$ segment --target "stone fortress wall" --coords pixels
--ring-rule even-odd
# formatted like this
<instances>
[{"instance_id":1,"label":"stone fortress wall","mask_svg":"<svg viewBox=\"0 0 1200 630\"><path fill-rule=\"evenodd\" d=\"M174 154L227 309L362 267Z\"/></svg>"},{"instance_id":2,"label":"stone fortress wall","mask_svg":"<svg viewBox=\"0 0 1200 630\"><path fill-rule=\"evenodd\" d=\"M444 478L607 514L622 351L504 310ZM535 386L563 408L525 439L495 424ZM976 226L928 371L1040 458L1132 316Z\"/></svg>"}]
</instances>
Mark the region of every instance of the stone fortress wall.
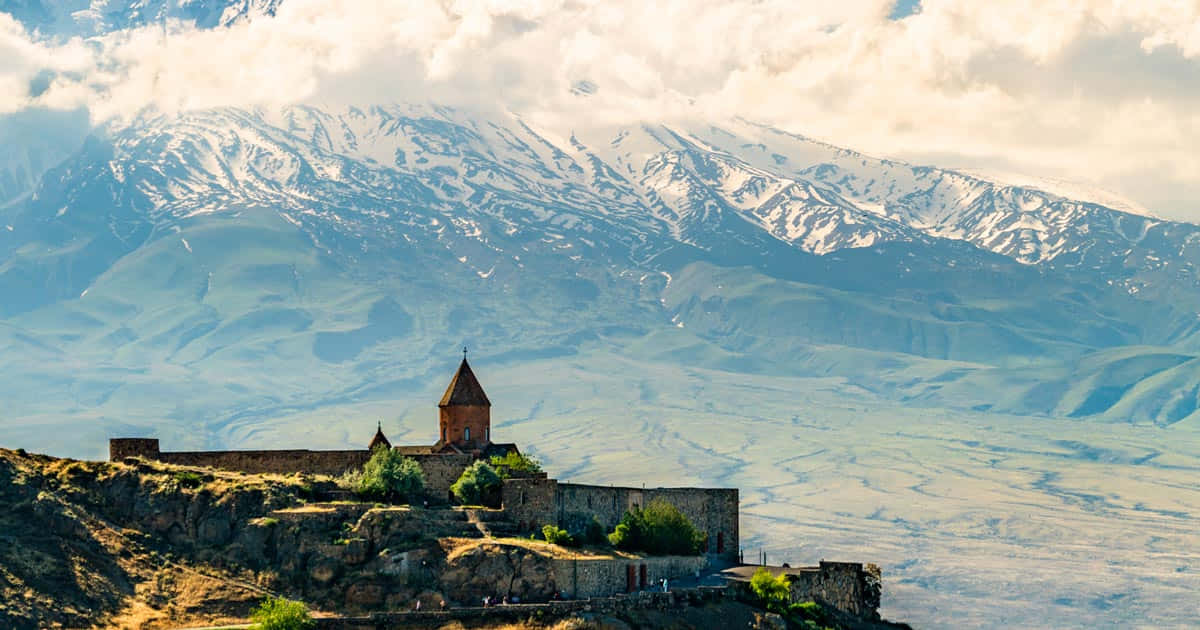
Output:
<instances>
[{"instance_id":1,"label":"stone fortress wall","mask_svg":"<svg viewBox=\"0 0 1200 630\"><path fill-rule=\"evenodd\" d=\"M816 601L860 617L869 618L876 616L881 602L881 571L878 565L840 562L829 562L822 560L817 567L806 567L789 575L791 602Z\"/></svg>"},{"instance_id":2,"label":"stone fortress wall","mask_svg":"<svg viewBox=\"0 0 1200 630\"><path fill-rule=\"evenodd\" d=\"M637 488L561 483L543 476L505 480L501 495L505 517L523 531L535 531L548 523L581 534L594 517L608 532L613 529L627 511L660 499L674 505L708 536L707 553L735 561L738 551L738 489L676 488ZM264 473L291 474L296 472L336 476L362 467L370 457L370 450L254 450L162 452L157 439L123 438L110 440L110 460L119 461L130 456L179 465L214 468L256 474ZM438 503L448 500L449 488L475 459L474 455L462 453L409 454L423 469L428 497Z\"/></svg>"},{"instance_id":3,"label":"stone fortress wall","mask_svg":"<svg viewBox=\"0 0 1200 630\"><path fill-rule=\"evenodd\" d=\"M246 450L162 452L157 439L137 438L109 439L109 461L119 461L129 457L135 457L177 465L213 468L255 474L271 473L278 474L302 473L338 476L352 470L361 469L371 456L368 449L348 450ZM417 462L424 472L427 495L439 501L446 500L450 487L474 460L473 455L456 453L436 454L406 454Z\"/></svg>"},{"instance_id":4,"label":"stone fortress wall","mask_svg":"<svg viewBox=\"0 0 1200 630\"><path fill-rule=\"evenodd\" d=\"M655 500L662 500L676 507L699 529L707 534L708 542L707 552L729 560L737 559L739 539L738 516L739 502L738 489L682 488L633 488L564 483L545 478L506 479L503 491L504 508L509 519L528 530L536 529L546 524L553 524L575 533L583 532L593 517L609 532L614 528L627 511L646 505Z\"/></svg>"}]
</instances>

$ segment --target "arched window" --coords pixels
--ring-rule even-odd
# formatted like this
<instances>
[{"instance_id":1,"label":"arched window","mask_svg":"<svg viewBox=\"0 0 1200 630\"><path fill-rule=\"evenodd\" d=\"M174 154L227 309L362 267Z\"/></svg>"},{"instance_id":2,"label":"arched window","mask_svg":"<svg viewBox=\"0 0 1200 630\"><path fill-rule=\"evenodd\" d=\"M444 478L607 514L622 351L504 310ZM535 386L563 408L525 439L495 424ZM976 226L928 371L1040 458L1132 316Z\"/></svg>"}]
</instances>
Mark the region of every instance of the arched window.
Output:
<instances>
[{"instance_id":1,"label":"arched window","mask_svg":"<svg viewBox=\"0 0 1200 630\"><path fill-rule=\"evenodd\" d=\"M442 429L442 440L443 442L447 441L447 430L444 426Z\"/></svg>"},{"instance_id":2,"label":"arched window","mask_svg":"<svg viewBox=\"0 0 1200 630\"><path fill-rule=\"evenodd\" d=\"M485 432L484 437L485 441L490 441L490 427L485 427Z\"/></svg>"},{"instance_id":3,"label":"arched window","mask_svg":"<svg viewBox=\"0 0 1200 630\"><path fill-rule=\"evenodd\" d=\"M470 429L471 428L468 427L464 428L464 441L469 441L470 439Z\"/></svg>"}]
</instances>

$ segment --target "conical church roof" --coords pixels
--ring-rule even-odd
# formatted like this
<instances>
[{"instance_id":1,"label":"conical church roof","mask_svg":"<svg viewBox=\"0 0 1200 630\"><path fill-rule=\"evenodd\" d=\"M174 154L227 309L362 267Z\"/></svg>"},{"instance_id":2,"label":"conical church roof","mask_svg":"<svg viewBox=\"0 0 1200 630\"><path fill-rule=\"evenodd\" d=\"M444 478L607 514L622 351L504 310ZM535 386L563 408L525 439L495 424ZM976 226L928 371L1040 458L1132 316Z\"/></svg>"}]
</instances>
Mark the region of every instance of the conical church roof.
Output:
<instances>
[{"instance_id":1,"label":"conical church roof","mask_svg":"<svg viewBox=\"0 0 1200 630\"><path fill-rule=\"evenodd\" d=\"M390 442L383 433L380 425L377 425L377 432L370 443L368 449L372 451L376 448L380 446L391 448Z\"/></svg>"},{"instance_id":2,"label":"conical church roof","mask_svg":"<svg viewBox=\"0 0 1200 630\"><path fill-rule=\"evenodd\" d=\"M490 406L490 402L482 387L473 373L465 357L464 358L455 375L449 384L444 395L439 403L439 407L456 406Z\"/></svg>"}]
</instances>

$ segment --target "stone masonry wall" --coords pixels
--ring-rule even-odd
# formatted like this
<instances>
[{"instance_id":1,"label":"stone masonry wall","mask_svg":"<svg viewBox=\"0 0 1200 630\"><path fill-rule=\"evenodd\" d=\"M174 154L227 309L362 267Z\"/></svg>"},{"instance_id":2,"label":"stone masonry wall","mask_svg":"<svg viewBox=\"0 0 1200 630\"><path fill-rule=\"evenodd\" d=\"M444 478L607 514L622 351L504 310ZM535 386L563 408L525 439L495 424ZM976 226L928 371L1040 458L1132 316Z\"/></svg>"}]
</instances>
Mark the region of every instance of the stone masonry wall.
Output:
<instances>
[{"instance_id":1,"label":"stone masonry wall","mask_svg":"<svg viewBox=\"0 0 1200 630\"><path fill-rule=\"evenodd\" d=\"M702 608L717 602L727 601L735 596L724 587L701 587L673 590L669 593L643 592L625 595L534 604L523 604L484 608L474 607L449 609L445 611L425 610L418 612L393 612L360 617L330 617L316 619L318 630L394 630L398 628L426 629L448 627L476 627L482 624L518 623L533 619L543 623L575 614L586 613L609 616L628 615L640 610L680 610L690 607Z\"/></svg>"},{"instance_id":2,"label":"stone masonry wall","mask_svg":"<svg viewBox=\"0 0 1200 630\"><path fill-rule=\"evenodd\" d=\"M526 525L525 531L536 529L545 524L554 524L574 532L582 532L594 516L608 532L613 529L626 512L636 507L643 507L651 501L661 499L678 508L699 529L708 535L708 553L735 560L738 550L738 491L734 489L671 488L631 488L559 483L552 479L536 480L506 480L503 492L504 509L513 523Z\"/></svg>"},{"instance_id":3,"label":"stone masonry wall","mask_svg":"<svg viewBox=\"0 0 1200 630\"><path fill-rule=\"evenodd\" d=\"M502 490L502 500L504 511L510 522L518 526L521 532L533 531L553 522L556 490L558 485L555 480L546 478L521 478L504 480Z\"/></svg>"},{"instance_id":4,"label":"stone masonry wall","mask_svg":"<svg viewBox=\"0 0 1200 630\"><path fill-rule=\"evenodd\" d=\"M299 472L336 476L363 466L371 455L366 449L332 451L292 450L160 452L158 439L123 438L110 440L110 460L118 461L127 457L138 457L178 465L214 468L255 474L260 473L289 474ZM417 454L411 456L421 467L425 477L427 494L434 500L441 501L446 499L451 485L474 459L470 454Z\"/></svg>"},{"instance_id":5,"label":"stone masonry wall","mask_svg":"<svg viewBox=\"0 0 1200 630\"><path fill-rule=\"evenodd\" d=\"M881 596L881 573L878 565L868 564L821 561L818 567L790 575L791 602L816 601L862 618L877 619Z\"/></svg>"},{"instance_id":6,"label":"stone masonry wall","mask_svg":"<svg viewBox=\"0 0 1200 630\"><path fill-rule=\"evenodd\" d=\"M157 459L166 463L189 466L205 466L248 473L273 473L288 474L298 472L336 476L363 466L369 458L370 453L364 449L340 451L282 450L256 451L208 451L186 452L161 452Z\"/></svg>"},{"instance_id":7,"label":"stone masonry wall","mask_svg":"<svg viewBox=\"0 0 1200 630\"><path fill-rule=\"evenodd\" d=\"M613 529L627 511L636 507L644 507L654 500L662 500L676 507L699 529L708 535L707 553L720 555L731 559L736 558L738 550L738 491L733 489L681 488L645 488L611 487L574 484L558 484L555 509L558 525L572 531L582 531L594 515L609 532Z\"/></svg>"},{"instance_id":8,"label":"stone masonry wall","mask_svg":"<svg viewBox=\"0 0 1200 630\"><path fill-rule=\"evenodd\" d=\"M555 559L551 561L555 584L570 598L608 597L616 593L652 587L661 579L671 580L693 576L705 567L706 561L703 556L662 556L658 557L603 559ZM629 588L631 575L633 579L633 589Z\"/></svg>"},{"instance_id":9,"label":"stone masonry wall","mask_svg":"<svg viewBox=\"0 0 1200 630\"><path fill-rule=\"evenodd\" d=\"M450 486L460 477L462 473L474 460L473 456L468 454L417 454L408 456L417 461L422 469L425 480L426 493L439 501L448 500Z\"/></svg>"}]
</instances>

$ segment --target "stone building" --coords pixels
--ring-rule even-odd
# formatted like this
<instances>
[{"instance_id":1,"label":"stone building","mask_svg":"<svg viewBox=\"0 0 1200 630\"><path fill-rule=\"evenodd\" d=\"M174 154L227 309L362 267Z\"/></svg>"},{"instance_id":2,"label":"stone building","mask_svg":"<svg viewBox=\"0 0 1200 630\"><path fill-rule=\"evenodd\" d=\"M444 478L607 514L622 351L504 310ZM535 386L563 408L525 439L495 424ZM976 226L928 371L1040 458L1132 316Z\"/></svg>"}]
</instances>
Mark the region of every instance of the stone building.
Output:
<instances>
[{"instance_id":1,"label":"stone building","mask_svg":"<svg viewBox=\"0 0 1200 630\"><path fill-rule=\"evenodd\" d=\"M493 443L490 422L491 403L465 356L438 403L438 439L433 445L393 446L379 427L366 448L347 450L256 450L161 452L157 438L114 438L109 441L110 461L136 457L180 465L201 466L251 473L301 473L337 475L363 467L375 447L392 448L415 460L423 470L429 500L435 504L453 500L448 489L473 461L520 451L514 443ZM610 532L626 512L660 499L675 506L708 536L708 554L731 560L738 558L738 489L705 488L633 488L561 483L543 474L506 479L501 490L501 503L505 518L522 531L534 531L549 523L580 533L594 518Z\"/></svg>"}]
</instances>

